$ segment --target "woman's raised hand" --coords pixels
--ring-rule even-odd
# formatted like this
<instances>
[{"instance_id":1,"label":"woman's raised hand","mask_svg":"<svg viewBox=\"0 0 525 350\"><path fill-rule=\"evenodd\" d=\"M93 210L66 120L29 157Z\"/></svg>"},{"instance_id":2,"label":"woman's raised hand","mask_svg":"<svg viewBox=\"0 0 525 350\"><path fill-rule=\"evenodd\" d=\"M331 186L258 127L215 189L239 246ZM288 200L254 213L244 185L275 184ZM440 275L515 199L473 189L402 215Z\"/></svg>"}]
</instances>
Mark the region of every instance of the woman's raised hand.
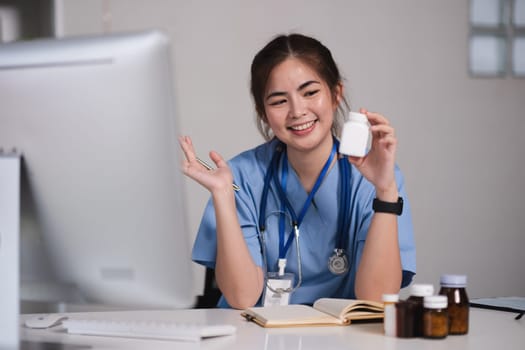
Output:
<instances>
[{"instance_id":1,"label":"woman's raised hand","mask_svg":"<svg viewBox=\"0 0 525 350\"><path fill-rule=\"evenodd\" d=\"M397 141L394 128L390 124L388 120L382 115L378 113L369 112L365 109L360 109L360 113L365 114L370 122L373 139L371 148L367 155L363 157L348 157L349 161L375 186L378 198L389 201L397 201L397 189L394 172Z\"/></svg>"},{"instance_id":2,"label":"woman's raised hand","mask_svg":"<svg viewBox=\"0 0 525 350\"><path fill-rule=\"evenodd\" d=\"M182 162L182 170L185 175L191 178L206 188L211 192L227 190L232 190L233 175L225 160L215 151L211 151L209 155L211 159L215 164L217 168L215 169L209 169L200 162L197 157L190 136L179 136L179 143L185 156Z\"/></svg>"}]
</instances>

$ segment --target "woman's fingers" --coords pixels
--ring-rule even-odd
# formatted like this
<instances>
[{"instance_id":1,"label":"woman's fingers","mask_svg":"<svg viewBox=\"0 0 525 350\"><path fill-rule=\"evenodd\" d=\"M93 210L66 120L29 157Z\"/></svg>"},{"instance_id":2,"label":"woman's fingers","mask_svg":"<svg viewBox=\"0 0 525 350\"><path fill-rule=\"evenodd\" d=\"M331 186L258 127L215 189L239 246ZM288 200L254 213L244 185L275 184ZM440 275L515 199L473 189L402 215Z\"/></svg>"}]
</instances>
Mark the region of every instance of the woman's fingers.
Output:
<instances>
[{"instance_id":1,"label":"woman's fingers","mask_svg":"<svg viewBox=\"0 0 525 350\"><path fill-rule=\"evenodd\" d=\"M227 167L227 162L223 159L221 155L215 151L211 151L209 155L212 160L218 168Z\"/></svg>"},{"instance_id":2,"label":"woman's fingers","mask_svg":"<svg viewBox=\"0 0 525 350\"><path fill-rule=\"evenodd\" d=\"M365 157L359 157L351 156L347 156L347 158L351 164L352 164L358 168L360 168L363 163L364 163L365 159Z\"/></svg>"},{"instance_id":3,"label":"woman's fingers","mask_svg":"<svg viewBox=\"0 0 525 350\"><path fill-rule=\"evenodd\" d=\"M394 136L395 136L395 130L392 126L385 124L375 124L377 125L372 125L370 129L374 135L385 136L389 135Z\"/></svg>"},{"instance_id":4,"label":"woman's fingers","mask_svg":"<svg viewBox=\"0 0 525 350\"><path fill-rule=\"evenodd\" d=\"M179 136L179 143L185 156L182 160L182 172L212 192L218 189L221 190L228 186L231 188L233 180L232 175L227 163L220 154L214 151L210 151L210 158L215 163L215 167L198 158L196 154L190 137L186 136ZM235 184L234 189L238 190Z\"/></svg>"},{"instance_id":5,"label":"woman's fingers","mask_svg":"<svg viewBox=\"0 0 525 350\"><path fill-rule=\"evenodd\" d=\"M393 136L391 135L387 135L389 136L382 137L379 141L378 140L379 144L384 145L387 147L385 148L389 150L391 149L397 145L397 139Z\"/></svg>"},{"instance_id":6,"label":"woman's fingers","mask_svg":"<svg viewBox=\"0 0 525 350\"><path fill-rule=\"evenodd\" d=\"M183 168L187 170L191 167L197 170L201 170L203 169L207 171L210 170L209 167L202 163L202 161L198 159L195 152L191 138L188 136L179 136L179 142L184 153L185 157L183 160Z\"/></svg>"},{"instance_id":7,"label":"woman's fingers","mask_svg":"<svg viewBox=\"0 0 525 350\"><path fill-rule=\"evenodd\" d=\"M365 109L360 109L366 112L363 113L367 116L367 117L371 125L382 124L390 125L388 124L390 124L388 119L381 114L380 113L370 112Z\"/></svg>"},{"instance_id":8,"label":"woman's fingers","mask_svg":"<svg viewBox=\"0 0 525 350\"><path fill-rule=\"evenodd\" d=\"M187 161L191 162L196 160L196 158L191 139L189 136L180 136L179 139L179 143L183 151Z\"/></svg>"}]
</instances>

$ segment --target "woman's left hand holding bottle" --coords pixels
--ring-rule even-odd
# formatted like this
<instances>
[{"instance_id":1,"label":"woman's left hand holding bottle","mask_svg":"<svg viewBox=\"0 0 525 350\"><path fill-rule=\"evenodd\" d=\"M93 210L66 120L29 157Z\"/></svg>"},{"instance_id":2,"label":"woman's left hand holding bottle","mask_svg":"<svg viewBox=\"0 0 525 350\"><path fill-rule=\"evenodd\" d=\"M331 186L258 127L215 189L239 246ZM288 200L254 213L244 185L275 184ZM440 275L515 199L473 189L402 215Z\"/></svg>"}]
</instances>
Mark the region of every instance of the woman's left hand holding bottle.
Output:
<instances>
[{"instance_id":1,"label":"woman's left hand holding bottle","mask_svg":"<svg viewBox=\"0 0 525 350\"><path fill-rule=\"evenodd\" d=\"M392 202L396 201L398 196L394 173L397 142L394 129L386 118L382 115L378 113L369 112L365 109L361 109L360 112L366 115L371 125L371 130L373 137L371 149L365 157L348 157L351 163L375 186L377 195L382 200Z\"/></svg>"}]
</instances>

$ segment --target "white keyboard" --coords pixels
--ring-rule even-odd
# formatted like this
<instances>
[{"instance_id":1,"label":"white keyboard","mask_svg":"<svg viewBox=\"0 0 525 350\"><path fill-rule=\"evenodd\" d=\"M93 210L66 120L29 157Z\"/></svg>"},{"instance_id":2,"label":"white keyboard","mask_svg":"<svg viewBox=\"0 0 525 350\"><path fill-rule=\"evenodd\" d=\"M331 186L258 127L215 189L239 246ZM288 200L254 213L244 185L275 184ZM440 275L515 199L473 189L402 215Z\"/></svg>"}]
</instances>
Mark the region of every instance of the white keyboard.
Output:
<instances>
[{"instance_id":1,"label":"white keyboard","mask_svg":"<svg viewBox=\"0 0 525 350\"><path fill-rule=\"evenodd\" d=\"M62 322L68 333L73 334L121 337L142 338L166 340L194 341L199 341L204 338L232 335L236 332L236 327L228 324L210 325L155 321L121 321L78 319L67 319Z\"/></svg>"}]
</instances>

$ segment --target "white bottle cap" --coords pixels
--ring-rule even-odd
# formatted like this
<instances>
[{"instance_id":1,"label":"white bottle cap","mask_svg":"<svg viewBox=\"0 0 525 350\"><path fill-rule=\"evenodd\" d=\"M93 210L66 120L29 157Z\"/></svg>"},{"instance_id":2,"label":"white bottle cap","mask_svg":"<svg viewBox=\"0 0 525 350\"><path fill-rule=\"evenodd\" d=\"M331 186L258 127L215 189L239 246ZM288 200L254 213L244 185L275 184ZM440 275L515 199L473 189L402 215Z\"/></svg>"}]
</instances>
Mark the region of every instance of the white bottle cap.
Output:
<instances>
[{"instance_id":1,"label":"white bottle cap","mask_svg":"<svg viewBox=\"0 0 525 350\"><path fill-rule=\"evenodd\" d=\"M382 301L386 303L394 303L399 301L399 295L397 294L383 294L382 297Z\"/></svg>"},{"instance_id":2,"label":"white bottle cap","mask_svg":"<svg viewBox=\"0 0 525 350\"><path fill-rule=\"evenodd\" d=\"M435 296L425 296L423 302L424 307L430 309L440 309L447 308L448 306L448 300L447 296L437 295L433 295Z\"/></svg>"},{"instance_id":3,"label":"white bottle cap","mask_svg":"<svg viewBox=\"0 0 525 350\"><path fill-rule=\"evenodd\" d=\"M453 287L462 288L466 287L467 283L467 276L465 275L464 275L445 274L441 276L440 281L441 286L446 287Z\"/></svg>"},{"instance_id":4,"label":"white bottle cap","mask_svg":"<svg viewBox=\"0 0 525 350\"><path fill-rule=\"evenodd\" d=\"M419 297L423 297L432 295L434 292L434 288L432 284L414 284L411 286L411 290L410 295Z\"/></svg>"},{"instance_id":5,"label":"white bottle cap","mask_svg":"<svg viewBox=\"0 0 525 350\"><path fill-rule=\"evenodd\" d=\"M355 121L359 122L368 123L368 120L365 114L354 112L350 112L349 115L349 121Z\"/></svg>"}]
</instances>

